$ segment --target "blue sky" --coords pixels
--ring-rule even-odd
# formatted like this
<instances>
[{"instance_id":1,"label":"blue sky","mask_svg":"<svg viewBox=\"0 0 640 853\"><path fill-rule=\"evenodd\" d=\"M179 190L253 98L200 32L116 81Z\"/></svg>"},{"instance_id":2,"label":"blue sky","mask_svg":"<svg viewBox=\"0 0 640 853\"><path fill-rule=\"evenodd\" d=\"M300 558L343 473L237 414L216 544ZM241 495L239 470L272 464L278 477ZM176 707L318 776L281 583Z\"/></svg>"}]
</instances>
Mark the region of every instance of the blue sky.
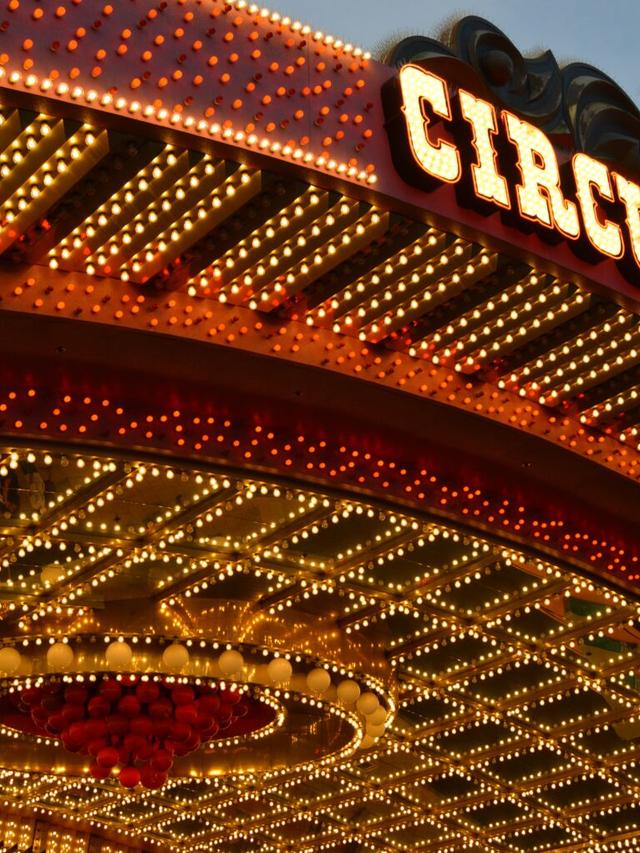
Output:
<instances>
[{"instance_id":1,"label":"blue sky","mask_svg":"<svg viewBox=\"0 0 640 853\"><path fill-rule=\"evenodd\" d=\"M628 93L636 103L640 103L640 0L504 0L477 0L467 3L438 3L427 0L271 0L269 6L274 10L369 50L390 34L401 30L403 34L418 33L433 34L442 20L451 12L473 13L486 17L502 29L522 51L541 46L551 49L558 59L578 59L596 65L615 79Z\"/></svg>"}]
</instances>

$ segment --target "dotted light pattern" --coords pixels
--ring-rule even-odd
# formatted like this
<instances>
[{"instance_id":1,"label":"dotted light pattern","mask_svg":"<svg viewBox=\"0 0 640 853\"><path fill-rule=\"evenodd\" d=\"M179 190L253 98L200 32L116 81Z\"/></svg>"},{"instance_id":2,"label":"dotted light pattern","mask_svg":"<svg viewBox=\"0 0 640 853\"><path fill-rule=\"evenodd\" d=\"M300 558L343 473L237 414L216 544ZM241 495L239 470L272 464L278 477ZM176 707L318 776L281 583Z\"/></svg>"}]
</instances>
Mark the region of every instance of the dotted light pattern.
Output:
<instances>
[{"instance_id":1,"label":"dotted light pattern","mask_svg":"<svg viewBox=\"0 0 640 853\"><path fill-rule=\"evenodd\" d=\"M488 102L475 97L464 90L459 90L459 97L462 116L472 125L473 135L473 144L478 161L470 166L476 194L481 198L507 208L511 207L506 179L497 171L497 154L491 140L492 136L498 134L498 127L495 108Z\"/></svg>"},{"instance_id":2,"label":"dotted light pattern","mask_svg":"<svg viewBox=\"0 0 640 853\"><path fill-rule=\"evenodd\" d=\"M624 245L620 227L609 220L599 215L598 204L594 196L594 188L598 190L599 194L608 201L614 201L614 197L609 169L602 163L580 152L573 157L573 170L576 182L576 191L584 221L587 237L598 250L613 258L620 258L624 252Z\"/></svg>"},{"instance_id":3,"label":"dotted light pattern","mask_svg":"<svg viewBox=\"0 0 640 853\"><path fill-rule=\"evenodd\" d=\"M374 134L370 119L372 92L378 86L376 75L369 74L370 56L364 50L245 0L216 0L190 8L182 1L137 0L115 13L115 5L68 2L45 10L37 0L5 3L8 17L3 23L0 74L3 84L123 115L143 117L148 122L231 143L327 171L366 184L375 183L374 164L363 159ZM336 112L333 104L338 96L341 108ZM211 84L218 93L212 98Z\"/></svg>"},{"instance_id":4,"label":"dotted light pattern","mask_svg":"<svg viewBox=\"0 0 640 853\"><path fill-rule=\"evenodd\" d=\"M119 617L122 584L161 586L166 635L122 634L138 662L155 660L155 647L179 637L188 651L189 666L201 666L202 658L241 648L243 672L229 687L244 690L266 678L273 651L266 646L211 641L209 607L244 595L246 628L265 620L316 620L317 630L306 638L311 647L320 640L327 617L335 629L383 652L397 683L390 698L379 677L283 648L294 672L289 685L262 686L260 694L276 708L305 707L312 713L337 714L357 732L358 752L352 744L330 756L274 769L172 778L160 791L121 791L112 781L77 779L61 761L47 770L10 766L0 770L6 809L17 814L13 831L29 831L25 812L59 823L73 845L73 824L86 820L77 843L114 844L98 838L110 830L126 841L158 849L226 850L232 842L242 849L274 850L294 839L300 850L335 849L355 841L372 847L465 850L618 850L637 829L636 741L640 738L640 694L637 681L640 610L635 598L536 557L438 522L347 496L338 499L319 490L286 487L264 480L232 480L221 471L151 460L130 462L111 455L63 454L56 449L15 452L6 458L18 475L18 504L2 517L5 532L29 521L39 529L5 539L1 586L14 597L5 616L21 629L4 643L19 650L22 663L42 667L46 649L63 639L76 659L103 653L119 632L103 635L98 625ZM356 679L362 692L373 691L383 698L370 717L335 699L343 679ZM120 543L111 575L88 559L95 540ZM46 473L45 504L33 511L33 469ZM149 541L147 563L131 562L126 552L144 536ZM52 676L5 675L3 684L11 690ZM71 684L96 677L72 666L61 680ZM318 664L328 676L327 692L313 695ZM194 550L215 555L207 575L193 558ZM226 551L241 569L230 573L214 565ZM7 758L17 733L3 728L0 739ZM43 618L32 620L34 600L45 605ZM137 509L123 528L122 505ZM198 633L184 630L200 618ZM177 674L176 684L195 677ZM53 564L65 570L43 573Z\"/></svg>"},{"instance_id":5,"label":"dotted light pattern","mask_svg":"<svg viewBox=\"0 0 640 853\"><path fill-rule=\"evenodd\" d=\"M556 228L565 236L571 239L577 239L580 234L580 225L576 205L564 197L561 187L557 157L551 142L541 130L507 111L503 112L508 137L516 145L518 152L518 167L523 182L515 187L520 211L524 217L551 228Z\"/></svg>"},{"instance_id":6,"label":"dotted light pattern","mask_svg":"<svg viewBox=\"0 0 640 853\"><path fill-rule=\"evenodd\" d=\"M87 818L97 833L118 832L117 851L129 840L164 849L329 850L353 846L375 850L612 850L632 848L637 840L637 604L633 596L583 574L587 568L633 582L639 577L635 544L578 518L550 513L449 472L359 436L272 423L198 396L152 402L142 382L132 396L105 381L96 393L57 384L27 363L14 370L2 364L0 429L11 436L0 459L4 523L0 560L6 662L20 648L20 667L61 643L78 657L85 639L103 640L99 614L123 611L116 602L144 588L163 622L163 638L217 653L241 649L247 664L245 679L265 686L271 655L284 655L294 670L291 686L266 687L284 725L284 708L314 714L318 732L329 723L348 724L355 737L332 754L268 770L171 780L158 798L80 782L63 767L9 764L2 770L4 808L60 823L47 840L50 849L80 849L91 840L72 826ZM285 126L271 120L277 104L296 101L295 82L311 70L297 39L310 37L303 27L245 3L197 5L227 46L208 57L224 101L203 115L174 92L206 89L184 73L206 53L195 41L173 74L154 77L156 59L169 44L186 45L196 24L187 4L125 7L147 15L128 28L110 5L53 51L56 74L37 66L42 26L54 19L65 26L89 3L51 6L13 0L6 5L10 28L26 11L33 36L1 60L5 90L89 108L80 127L50 115L2 111L0 171L4 193L2 310L157 333L301 362L428 398L537 435L632 478L639 478L637 317L577 285L458 237L353 199L324 182L284 181L244 159L250 149L371 186L377 180L367 154L376 116L367 57L314 33L315 71L332 85L314 84ZM244 602L252 614L246 630L312 622L306 642L237 644L193 632L208 601ZM124 144L95 119L99 112L212 140L216 151L186 149L183 135L159 144L133 123ZM133 73L120 92L104 92L98 85L113 56L85 63L85 46L116 23L116 62ZM531 204L568 217L529 133ZM363 642L384 653L341 663L317 651L326 614L345 649ZM383 699L380 720L334 701L341 678ZM634 250L640 235L637 185L615 176ZM492 158L491 115L475 110L479 158ZM244 59L265 74L227 100ZM279 47L306 62L272 68L264 53L291 33ZM109 633L131 642L135 658L149 656L148 636L124 630ZM17 817L6 838L30 844L29 821ZM311 127L307 102L322 104L309 141L291 129ZM85 440L110 445L108 456L70 449ZM243 54L245 14L252 18L251 61ZM156 452L206 460L198 465L157 459ZM328 695L314 695L308 682L329 677ZM211 760L240 743L219 743L206 752ZM6 728L1 732L7 757L18 738ZM490 174L487 189L497 199L505 187ZM154 32L137 65L137 38ZM175 31L153 29L176 13ZM389 694L384 661L399 685ZM414 125L426 137L422 103ZM243 124L249 100L253 112L255 128ZM221 141L243 152L228 160ZM336 107L337 80L349 80Z\"/></svg>"},{"instance_id":7,"label":"dotted light pattern","mask_svg":"<svg viewBox=\"0 0 640 853\"><path fill-rule=\"evenodd\" d=\"M634 581L638 579L638 555L629 541L560 517L537 505L526 510L518 500L497 497L473 483L457 481L440 471L436 460L425 457L419 467L411 466L391 447L385 454L372 454L365 439L335 444L309 427L305 433L245 423L242 417L229 417L228 411L221 415L214 411L145 408L120 398L94 401L91 397L75 398L69 395L57 402L48 403L48 391L32 389L34 394L8 396L6 405L12 422L21 424L15 429L42 435L49 431L49 421L24 421L29 409L25 407L46 399L57 436L72 431L77 411L82 412L86 428L77 434L89 438L94 431L108 429L114 443L128 449L132 440L141 439L148 447L199 453L204 449L234 465L266 465L287 475L316 476L337 484L350 485L387 497L395 495L402 500L412 500L419 507L487 524L502 535L512 535L538 542L586 565ZM572 422L555 416L551 424L557 429L558 441L572 448L577 446L578 440L566 435ZM523 427L535 423L535 410L524 402L519 412L512 410L511 417ZM5 470L17 465L17 457L9 456ZM491 405L507 405L496 396ZM463 387L463 404L471 391ZM46 423L48 427L38 430L38 423Z\"/></svg>"},{"instance_id":8,"label":"dotted light pattern","mask_svg":"<svg viewBox=\"0 0 640 853\"><path fill-rule=\"evenodd\" d=\"M435 142L431 139L428 128L430 121L425 115L424 102L426 101L435 114L447 120L451 120L451 111L447 86L443 79L432 73L413 65L405 65L400 70L399 75L403 104L402 108L404 113L411 147L417 162L429 175L443 181L453 183L459 180L461 173L460 156L455 146L441 139Z\"/></svg>"},{"instance_id":9,"label":"dotted light pattern","mask_svg":"<svg viewBox=\"0 0 640 853\"><path fill-rule=\"evenodd\" d=\"M338 338L328 341L318 363L463 407L473 398L464 383L457 385L448 371L433 370L435 364L484 382L475 399L475 411L552 437L632 477L638 474L633 406L637 349L630 331L621 341L606 342L616 324L598 322L602 308L580 287L530 270L529 281L544 284L529 288L526 300L508 284L498 292L490 279L505 258L460 239L302 182L290 191L267 173L170 144L153 149L149 140L135 138L122 150L105 142L105 129L85 123L79 132L50 116L36 114L25 128L17 110L4 110L2 129L7 146L0 156L7 209L28 215L32 223L23 234L6 226L7 256L36 264L9 289L3 305L31 312L96 320L244 347L262 323L239 308L282 316L293 340L271 342L266 350L277 357L299 357L319 340L294 324L332 329ZM111 279L176 287L176 298L158 299L151 292L108 288ZM217 218L207 219L206 198L211 184L224 188ZM41 279L42 262L59 271L84 271L89 279ZM634 183L615 178L629 198L630 232L634 227ZM97 187L106 179L114 182L99 205L91 208ZM572 367L559 372L546 361L546 353ZM396 357L372 352L366 344L383 343ZM538 406L561 409L562 422ZM288 235L282 253L277 251L278 234ZM226 243L211 236L231 229ZM196 301L183 303L179 292L185 290ZM354 348L347 340L355 334L363 346ZM571 344L556 346L569 329ZM272 205L261 224L260 211L265 203ZM378 259L369 276L368 258ZM481 306L467 311L469 298ZM515 401L504 396L505 390L517 394ZM426 375L422 363L424 359L432 363ZM243 224L242 241L233 239ZM593 435L583 427L600 427ZM23 420L18 415L5 429ZM220 311L225 304L239 310ZM91 425L78 426L84 435Z\"/></svg>"}]
</instances>

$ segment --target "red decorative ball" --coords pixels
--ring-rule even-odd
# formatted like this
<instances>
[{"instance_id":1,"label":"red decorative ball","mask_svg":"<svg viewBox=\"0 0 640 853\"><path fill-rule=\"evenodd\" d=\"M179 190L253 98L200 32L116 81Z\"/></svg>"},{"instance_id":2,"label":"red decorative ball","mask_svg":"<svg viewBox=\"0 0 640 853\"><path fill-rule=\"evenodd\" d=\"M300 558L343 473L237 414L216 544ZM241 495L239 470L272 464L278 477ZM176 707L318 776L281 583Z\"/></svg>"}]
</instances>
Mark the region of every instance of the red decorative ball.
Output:
<instances>
[{"instance_id":1,"label":"red decorative ball","mask_svg":"<svg viewBox=\"0 0 640 853\"><path fill-rule=\"evenodd\" d=\"M140 715L139 716L132 718L130 724L130 729L133 734L142 736L142 737L147 738L151 736L153 731L153 721L148 716Z\"/></svg>"},{"instance_id":2,"label":"red decorative ball","mask_svg":"<svg viewBox=\"0 0 640 853\"><path fill-rule=\"evenodd\" d=\"M177 722L185 723L192 726L198 718L198 712L195 704L189 704L177 705L175 712L175 718Z\"/></svg>"},{"instance_id":3,"label":"red decorative ball","mask_svg":"<svg viewBox=\"0 0 640 853\"><path fill-rule=\"evenodd\" d=\"M155 770L163 772L169 770L173 762L173 756L169 751L160 749L155 752L151 759L151 764Z\"/></svg>"},{"instance_id":4,"label":"red decorative ball","mask_svg":"<svg viewBox=\"0 0 640 853\"><path fill-rule=\"evenodd\" d=\"M104 717L109 713L111 705L109 701L102 695L98 695L90 699L88 703L88 712L91 717Z\"/></svg>"},{"instance_id":5,"label":"red decorative ball","mask_svg":"<svg viewBox=\"0 0 640 853\"><path fill-rule=\"evenodd\" d=\"M192 730L190 726L184 723L177 722L172 725L170 733L171 735L171 739L178 742L186 741L191 734Z\"/></svg>"},{"instance_id":6,"label":"red decorative ball","mask_svg":"<svg viewBox=\"0 0 640 853\"><path fill-rule=\"evenodd\" d=\"M214 716L222 704L218 696L210 695L205 695L198 700L198 707L201 712L210 716Z\"/></svg>"},{"instance_id":7,"label":"red decorative ball","mask_svg":"<svg viewBox=\"0 0 640 853\"><path fill-rule=\"evenodd\" d=\"M140 780L143 786L149 789L156 789L161 787L167 781L167 773L156 770L153 766L145 765L140 771Z\"/></svg>"},{"instance_id":8,"label":"red decorative ball","mask_svg":"<svg viewBox=\"0 0 640 853\"><path fill-rule=\"evenodd\" d=\"M121 714L110 714L106 719L107 731L112 735L122 736L128 733L129 729L129 722L128 718Z\"/></svg>"},{"instance_id":9,"label":"red decorative ball","mask_svg":"<svg viewBox=\"0 0 640 853\"><path fill-rule=\"evenodd\" d=\"M97 758L98 754L109 745L105 738L97 738L88 742L87 746L87 750L88 754L92 756Z\"/></svg>"},{"instance_id":10,"label":"red decorative ball","mask_svg":"<svg viewBox=\"0 0 640 853\"><path fill-rule=\"evenodd\" d=\"M106 738L108 731L106 721L103 719L96 719L92 718L84 723L86 735L89 741L100 738Z\"/></svg>"},{"instance_id":11,"label":"red decorative ball","mask_svg":"<svg viewBox=\"0 0 640 853\"><path fill-rule=\"evenodd\" d=\"M87 739L87 733L84 721L78 721L71 724L68 729L69 735L76 739Z\"/></svg>"},{"instance_id":12,"label":"red decorative ball","mask_svg":"<svg viewBox=\"0 0 640 853\"><path fill-rule=\"evenodd\" d=\"M123 696L117 703L118 711L128 717L136 716L140 711L140 703L137 697L131 694Z\"/></svg>"},{"instance_id":13,"label":"red decorative ball","mask_svg":"<svg viewBox=\"0 0 640 853\"><path fill-rule=\"evenodd\" d=\"M31 707L31 715L32 719L36 724L40 725L44 725L48 720L49 716L49 712L44 708L40 705L36 705ZM63 717L64 723L66 725L72 721L67 719Z\"/></svg>"},{"instance_id":14,"label":"red decorative ball","mask_svg":"<svg viewBox=\"0 0 640 853\"><path fill-rule=\"evenodd\" d=\"M194 751L199 748L201 744L201 740L197 732L192 732L183 745L190 752Z\"/></svg>"},{"instance_id":15,"label":"red decorative ball","mask_svg":"<svg viewBox=\"0 0 640 853\"><path fill-rule=\"evenodd\" d=\"M110 703L117 701L120 697L122 693L122 686L114 679L106 679L99 685L99 692L102 697Z\"/></svg>"},{"instance_id":16,"label":"red decorative ball","mask_svg":"<svg viewBox=\"0 0 640 853\"><path fill-rule=\"evenodd\" d=\"M155 787L160 788L167 782L168 776L168 772L157 772L156 778L156 782Z\"/></svg>"},{"instance_id":17,"label":"red decorative ball","mask_svg":"<svg viewBox=\"0 0 640 853\"><path fill-rule=\"evenodd\" d=\"M63 717L68 724L78 721L83 720L85 716L84 706L80 704L65 703L61 711Z\"/></svg>"},{"instance_id":18,"label":"red decorative ball","mask_svg":"<svg viewBox=\"0 0 640 853\"><path fill-rule=\"evenodd\" d=\"M151 717L158 719L166 719L171 717L173 713L173 706L171 701L165 698L161 698L149 704L148 711Z\"/></svg>"},{"instance_id":19,"label":"red decorative ball","mask_svg":"<svg viewBox=\"0 0 640 853\"><path fill-rule=\"evenodd\" d=\"M171 730L172 724L172 720L167 718L168 719L153 719L153 736L160 739L167 737Z\"/></svg>"},{"instance_id":20,"label":"red decorative ball","mask_svg":"<svg viewBox=\"0 0 640 853\"><path fill-rule=\"evenodd\" d=\"M71 751L76 752L80 750L85 745L85 737L83 728L79 728L72 731L72 727L68 727L62 732L61 737L64 746Z\"/></svg>"},{"instance_id":21,"label":"red decorative ball","mask_svg":"<svg viewBox=\"0 0 640 853\"><path fill-rule=\"evenodd\" d=\"M180 686L174 688L171 693L171 701L177 706L186 705L194 702L195 696L194 690L188 686Z\"/></svg>"},{"instance_id":22,"label":"red decorative ball","mask_svg":"<svg viewBox=\"0 0 640 853\"><path fill-rule=\"evenodd\" d=\"M96 763L103 768L111 769L119 762L119 751L112 747L104 747L96 754Z\"/></svg>"},{"instance_id":23,"label":"red decorative ball","mask_svg":"<svg viewBox=\"0 0 640 853\"><path fill-rule=\"evenodd\" d=\"M160 688L155 682L141 682L136 688L136 695L140 702L147 704L153 702L159 698L160 694Z\"/></svg>"},{"instance_id":24,"label":"red decorative ball","mask_svg":"<svg viewBox=\"0 0 640 853\"><path fill-rule=\"evenodd\" d=\"M66 684L54 682L12 693L7 697L14 714L23 715L30 731L57 735L67 751L92 756L89 773L94 779L106 779L114 768L122 768L118 777L123 787L132 788L141 782L146 788L156 789L164 785L176 757L188 754L248 713L252 701L238 691L214 686L177 684L170 678L160 681L142 681L137 675L119 678L110 677L96 683Z\"/></svg>"},{"instance_id":25,"label":"red decorative ball","mask_svg":"<svg viewBox=\"0 0 640 853\"><path fill-rule=\"evenodd\" d=\"M124 738L124 747L134 754L138 749L144 748L146 742L144 738L137 735L129 734Z\"/></svg>"},{"instance_id":26,"label":"red decorative ball","mask_svg":"<svg viewBox=\"0 0 640 853\"><path fill-rule=\"evenodd\" d=\"M104 779L108 777L110 773L110 769L106 767L101 766L96 762L92 762L89 768L89 772L94 779L100 780Z\"/></svg>"},{"instance_id":27,"label":"red decorative ball","mask_svg":"<svg viewBox=\"0 0 640 853\"><path fill-rule=\"evenodd\" d=\"M210 716L203 713L198 713L195 720L192 724L194 728L198 731L203 734L210 731L215 722L214 716Z\"/></svg>"},{"instance_id":28,"label":"red decorative ball","mask_svg":"<svg viewBox=\"0 0 640 853\"><path fill-rule=\"evenodd\" d=\"M135 767L132 766L122 767L118 777L121 785L127 788L134 788L140 781L140 771Z\"/></svg>"},{"instance_id":29,"label":"red decorative ball","mask_svg":"<svg viewBox=\"0 0 640 853\"><path fill-rule=\"evenodd\" d=\"M83 705L86 702L88 695L87 689L79 685L70 685L65 688L64 693L64 699L66 703L77 704Z\"/></svg>"},{"instance_id":30,"label":"red decorative ball","mask_svg":"<svg viewBox=\"0 0 640 853\"><path fill-rule=\"evenodd\" d=\"M46 723L46 727L49 732L53 734L59 733L65 728L66 724L64 718L60 712L50 714Z\"/></svg>"},{"instance_id":31,"label":"red decorative ball","mask_svg":"<svg viewBox=\"0 0 640 853\"><path fill-rule=\"evenodd\" d=\"M145 762L149 761L154 753L154 745L147 740L145 740L143 744L138 747L134 752L136 759Z\"/></svg>"}]
</instances>

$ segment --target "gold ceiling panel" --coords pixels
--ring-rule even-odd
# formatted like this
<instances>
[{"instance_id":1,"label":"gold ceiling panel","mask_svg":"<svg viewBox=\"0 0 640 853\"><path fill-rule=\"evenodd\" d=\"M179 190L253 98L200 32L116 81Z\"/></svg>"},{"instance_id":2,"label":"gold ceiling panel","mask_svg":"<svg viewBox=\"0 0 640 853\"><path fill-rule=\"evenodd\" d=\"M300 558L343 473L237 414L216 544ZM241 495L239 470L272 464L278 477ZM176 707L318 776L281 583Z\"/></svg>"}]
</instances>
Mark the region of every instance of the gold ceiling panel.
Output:
<instances>
[{"instance_id":1,"label":"gold ceiling panel","mask_svg":"<svg viewBox=\"0 0 640 853\"><path fill-rule=\"evenodd\" d=\"M73 681L107 669L104 650L119 637L132 648L135 672L162 673L162 650L177 638L188 644L190 659L176 679L225 679L221 655L229 647L244 656L232 683L278 708L276 719L265 731L212 743L178 763L162 790L123 790L114 778L90 779L83 759L67 752L54 736L37 738L13 729L6 719L0 727L0 770L7 807L15 817L5 821L5 839L35 833L34 813L63 828L81 820L72 843L100 845L104 833L119 832L122 845L137 843L150 850L301 850L617 850L639 823L640 776L634 771L640 746L639 605L622 593L548 562L425 517L394 511L356 498L202 468L97 454L5 448L0 457L0 598L3 610L3 643L20 651L20 670L3 677L4 692L54 677ZM376 720L340 698L338 687L347 676L378 695ZM51 643L67 639L74 663L61 674L47 661ZM290 660L292 673L286 683L274 684L268 672L274 656ZM319 664L330 676L329 686L313 692L310 671Z\"/></svg>"}]
</instances>

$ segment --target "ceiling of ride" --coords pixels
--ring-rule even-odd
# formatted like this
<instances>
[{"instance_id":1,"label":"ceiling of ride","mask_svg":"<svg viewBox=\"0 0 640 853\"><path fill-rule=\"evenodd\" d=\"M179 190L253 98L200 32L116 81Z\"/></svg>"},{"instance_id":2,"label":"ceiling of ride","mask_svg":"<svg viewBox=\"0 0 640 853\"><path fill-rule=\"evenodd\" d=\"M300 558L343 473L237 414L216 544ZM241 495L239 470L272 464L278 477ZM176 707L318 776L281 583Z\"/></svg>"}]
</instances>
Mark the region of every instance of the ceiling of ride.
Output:
<instances>
[{"instance_id":1,"label":"ceiling of ride","mask_svg":"<svg viewBox=\"0 0 640 853\"><path fill-rule=\"evenodd\" d=\"M603 849L636 835L639 778L634 770L640 730L635 723L640 606L622 594L548 563L430 519L298 486L157 461L6 447L1 456L1 585L5 642L27 650L65 636L73 646L80 634L101 642L111 623L121 629L123 601L129 600L138 617L123 634L133 644L143 641L152 614L162 614L167 642L175 635L208 645L220 637L219 628L206 613L218 605L243 608L243 622L270 617L316 627L294 640L298 647L310 646L326 624L338 624L345 642L355 636L390 665L397 705L383 737L367 748L341 754L313 769L296 767L295 749L282 746L281 765L267 771L172 777L161 791L126 792L113 780L95 781L60 765L55 774L36 766L3 770L3 795L11 808L39 810L63 821L89 819L96 832L127 827L130 838L154 849L235 850L499 850ZM5 764L14 736L3 729ZM243 678L259 682L265 678L253 670ZM293 724L287 710L283 727Z\"/></svg>"}]
</instances>

